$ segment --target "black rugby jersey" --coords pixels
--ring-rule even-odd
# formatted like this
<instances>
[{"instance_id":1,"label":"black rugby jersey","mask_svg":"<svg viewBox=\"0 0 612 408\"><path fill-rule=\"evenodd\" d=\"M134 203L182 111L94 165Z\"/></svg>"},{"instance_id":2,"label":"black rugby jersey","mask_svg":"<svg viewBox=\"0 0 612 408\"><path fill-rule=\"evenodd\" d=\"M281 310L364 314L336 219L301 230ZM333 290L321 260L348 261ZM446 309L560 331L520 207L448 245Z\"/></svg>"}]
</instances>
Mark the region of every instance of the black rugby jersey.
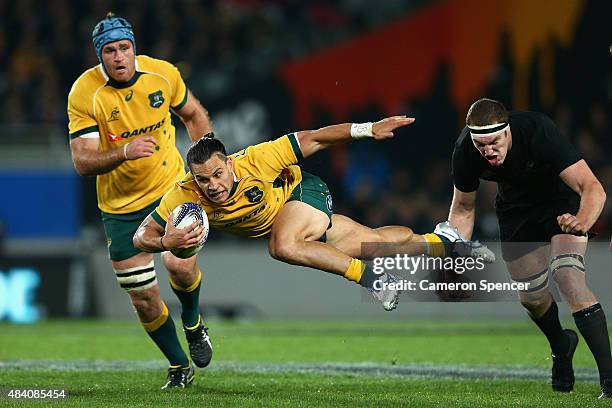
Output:
<instances>
[{"instance_id":1,"label":"black rugby jersey","mask_svg":"<svg viewBox=\"0 0 612 408\"><path fill-rule=\"evenodd\" d=\"M464 192L473 192L479 187L479 179L498 182L498 193L496 202L498 209L505 207L527 207L541 204L579 200L579 196L565 184L559 176L560 172L583 158L547 115L535 112L520 111L509 113L509 121L512 134L512 146L501 166L491 166L474 145L467 127L463 129L456 143L452 157L452 174L455 187Z\"/></svg>"}]
</instances>

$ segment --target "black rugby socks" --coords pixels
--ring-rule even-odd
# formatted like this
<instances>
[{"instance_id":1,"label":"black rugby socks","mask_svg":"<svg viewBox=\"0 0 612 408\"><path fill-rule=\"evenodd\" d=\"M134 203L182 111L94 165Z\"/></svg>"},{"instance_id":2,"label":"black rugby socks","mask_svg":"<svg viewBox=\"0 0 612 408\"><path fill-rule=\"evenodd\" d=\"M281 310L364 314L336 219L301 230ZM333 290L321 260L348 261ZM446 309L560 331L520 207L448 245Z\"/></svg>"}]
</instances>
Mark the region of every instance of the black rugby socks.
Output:
<instances>
[{"instance_id":1,"label":"black rugby socks","mask_svg":"<svg viewBox=\"0 0 612 408\"><path fill-rule=\"evenodd\" d=\"M537 319L530 315L530 316L535 323L545 335L550 345L552 352L556 357L564 354L567 352L569 345L567 335L564 333L559 320L557 302L552 301L550 306L544 314Z\"/></svg>"},{"instance_id":2,"label":"black rugby socks","mask_svg":"<svg viewBox=\"0 0 612 408\"><path fill-rule=\"evenodd\" d=\"M612 358L605 315L601 305L598 303L584 309L573 313L574 320L580 332L584 338L596 361L600 376L600 380L608 379L612 378Z\"/></svg>"}]
</instances>

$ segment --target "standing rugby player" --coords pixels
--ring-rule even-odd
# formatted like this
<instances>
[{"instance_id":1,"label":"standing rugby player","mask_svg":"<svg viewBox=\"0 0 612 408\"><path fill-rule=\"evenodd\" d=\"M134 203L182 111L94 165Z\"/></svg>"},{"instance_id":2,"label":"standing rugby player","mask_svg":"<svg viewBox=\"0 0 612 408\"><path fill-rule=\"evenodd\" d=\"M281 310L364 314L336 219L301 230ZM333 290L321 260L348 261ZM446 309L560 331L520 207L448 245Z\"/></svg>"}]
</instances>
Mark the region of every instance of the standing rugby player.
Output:
<instances>
[{"instance_id":1,"label":"standing rugby player","mask_svg":"<svg viewBox=\"0 0 612 408\"><path fill-rule=\"evenodd\" d=\"M124 19L110 14L96 25L92 34L93 44L100 64L86 71L74 83L68 98L69 133L73 161L78 174L85 176L97 176L97 198L107 238L109 254L119 285L126 290L145 330L169 361L170 365L167 381L163 388L184 387L193 380L194 370L176 335L175 327L165 304L161 299L152 254L143 252L133 246L131 238L142 221L158 204L163 194L185 175L183 161L175 144L175 129L171 122L171 110L180 117L193 141L212 131L206 110L186 87L177 68L168 62L136 54L136 44L131 25ZM161 256L169 272L171 285L182 305L182 321L193 362L201 368L209 364L212 354L212 348L199 311L199 297L202 275L195 258L180 259L165 251Z\"/></svg>"},{"instance_id":2,"label":"standing rugby player","mask_svg":"<svg viewBox=\"0 0 612 408\"><path fill-rule=\"evenodd\" d=\"M585 161L549 118L542 114L533 112L508 112L500 102L489 99L480 99L471 106L467 114L466 125L456 143L452 158L454 191L449 220L467 240L471 238L474 224L476 192L480 179L497 182L496 214L498 218L503 256L512 279L516 281L529 283L529 289L519 292L520 301L548 340L553 354L552 387L555 391L568 392L574 388L572 360L578 341L577 334L572 330L562 328L558 316L558 308L548 288L549 279L554 279L568 304L578 328L595 358L599 370L602 393L600 398L612 397L612 361L606 321L603 309L586 283L584 258L589 230L601 213L606 197L605 192Z\"/></svg>"}]
</instances>

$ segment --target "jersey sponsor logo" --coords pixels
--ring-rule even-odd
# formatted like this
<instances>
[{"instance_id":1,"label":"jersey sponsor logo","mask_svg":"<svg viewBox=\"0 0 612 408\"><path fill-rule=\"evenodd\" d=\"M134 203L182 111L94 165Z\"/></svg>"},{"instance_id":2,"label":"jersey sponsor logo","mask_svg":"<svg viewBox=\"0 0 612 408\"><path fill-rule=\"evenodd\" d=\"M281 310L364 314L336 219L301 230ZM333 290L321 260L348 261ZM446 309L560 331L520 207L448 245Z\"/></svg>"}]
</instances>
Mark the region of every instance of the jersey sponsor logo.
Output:
<instances>
[{"instance_id":1,"label":"jersey sponsor logo","mask_svg":"<svg viewBox=\"0 0 612 408\"><path fill-rule=\"evenodd\" d=\"M107 122L111 122L114 121L119 120L119 115L120 111L119 111L118 107L114 107L108 119L107 118Z\"/></svg>"},{"instance_id":2,"label":"jersey sponsor logo","mask_svg":"<svg viewBox=\"0 0 612 408\"><path fill-rule=\"evenodd\" d=\"M218 209L213 212L213 219L214 221L218 221L222 219L223 217L223 215L220 209L219 211Z\"/></svg>"},{"instance_id":3,"label":"jersey sponsor logo","mask_svg":"<svg viewBox=\"0 0 612 408\"><path fill-rule=\"evenodd\" d=\"M263 197L264 193L259 187L255 186L245 192L246 197L248 198L249 202L254 203L256 203L260 201Z\"/></svg>"},{"instance_id":4,"label":"jersey sponsor logo","mask_svg":"<svg viewBox=\"0 0 612 408\"><path fill-rule=\"evenodd\" d=\"M332 197L331 195L327 195L326 201L327 209L331 212L332 212L333 204Z\"/></svg>"},{"instance_id":5,"label":"jersey sponsor logo","mask_svg":"<svg viewBox=\"0 0 612 408\"><path fill-rule=\"evenodd\" d=\"M133 95L133 90L130 90L128 94L125 97L125 101L128 102L132 99Z\"/></svg>"},{"instance_id":6,"label":"jersey sponsor logo","mask_svg":"<svg viewBox=\"0 0 612 408\"><path fill-rule=\"evenodd\" d=\"M164 98L161 90L152 93L148 95L149 100L150 102L150 106L154 108L158 108L163 105L163 104L165 100Z\"/></svg>"},{"instance_id":7,"label":"jersey sponsor logo","mask_svg":"<svg viewBox=\"0 0 612 408\"><path fill-rule=\"evenodd\" d=\"M255 210L245 216L242 217L236 220L230 222L224 225L223 227L228 228L229 228L238 224L244 223L263 211L267 208L267 203L265 203L259 207Z\"/></svg>"},{"instance_id":8,"label":"jersey sponsor logo","mask_svg":"<svg viewBox=\"0 0 612 408\"><path fill-rule=\"evenodd\" d=\"M111 132L108 132L108 138L111 142L115 142L123 139L119 136Z\"/></svg>"},{"instance_id":9,"label":"jersey sponsor logo","mask_svg":"<svg viewBox=\"0 0 612 408\"><path fill-rule=\"evenodd\" d=\"M126 139L130 137L146 134L154 131L160 128L165 122L165 118L160 121L156 123L142 128L131 130L126 131L122 133L121 134L121 138Z\"/></svg>"}]
</instances>

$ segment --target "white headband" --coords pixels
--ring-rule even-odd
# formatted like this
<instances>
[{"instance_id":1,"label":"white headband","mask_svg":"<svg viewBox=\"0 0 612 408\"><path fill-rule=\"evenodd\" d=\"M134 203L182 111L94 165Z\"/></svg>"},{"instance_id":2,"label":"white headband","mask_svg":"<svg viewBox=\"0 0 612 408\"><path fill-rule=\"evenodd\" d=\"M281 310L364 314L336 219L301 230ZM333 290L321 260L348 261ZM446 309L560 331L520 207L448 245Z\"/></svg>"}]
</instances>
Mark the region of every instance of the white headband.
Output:
<instances>
[{"instance_id":1,"label":"white headband","mask_svg":"<svg viewBox=\"0 0 612 408\"><path fill-rule=\"evenodd\" d=\"M505 122L490 125L478 126L467 126L470 132L472 138L483 138L488 137L495 136L502 133L509 127L509 123Z\"/></svg>"}]
</instances>

